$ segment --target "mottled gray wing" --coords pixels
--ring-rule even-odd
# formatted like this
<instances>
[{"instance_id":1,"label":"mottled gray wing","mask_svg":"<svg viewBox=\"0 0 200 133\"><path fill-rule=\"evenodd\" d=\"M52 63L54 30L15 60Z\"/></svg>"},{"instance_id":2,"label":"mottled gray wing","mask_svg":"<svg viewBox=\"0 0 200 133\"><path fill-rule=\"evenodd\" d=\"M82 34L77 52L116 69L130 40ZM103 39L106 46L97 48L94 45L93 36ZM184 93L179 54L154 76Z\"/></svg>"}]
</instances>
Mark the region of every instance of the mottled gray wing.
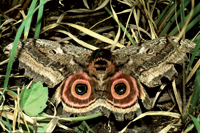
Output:
<instances>
[{"instance_id":1,"label":"mottled gray wing","mask_svg":"<svg viewBox=\"0 0 200 133\"><path fill-rule=\"evenodd\" d=\"M56 42L47 40L39 39L27 39L20 42L19 41L17 52L17 57L19 60L19 64L20 68L25 68L25 73L24 75L28 77L33 78L33 81L40 81L47 84L49 87L53 87L69 76L78 72L82 70L89 64L90 58L92 51L76 46L69 44L62 45ZM12 47L13 44L9 44L4 50L9 51L11 51Z\"/></svg>"},{"instance_id":2,"label":"mottled gray wing","mask_svg":"<svg viewBox=\"0 0 200 133\"><path fill-rule=\"evenodd\" d=\"M162 37L153 40L147 41L143 43L139 46L131 46L120 49L113 51L113 61L120 70L134 77L137 77L144 84L149 87L154 87L158 86L162 84L161 80L163 79L161 78L166 78L169 80L171 80L173 76L178 72L175 68L175 64L179 64L182 65L182 59L184 60L188 60L186 53L190 53L192 52L194 47L195 47L195 43L192 42L186 39L176 43L176 37ZM174 49L174 46L177 47L177 50ZM178 50L179 52L176 51Z\"/></svg>"}]
</instances>

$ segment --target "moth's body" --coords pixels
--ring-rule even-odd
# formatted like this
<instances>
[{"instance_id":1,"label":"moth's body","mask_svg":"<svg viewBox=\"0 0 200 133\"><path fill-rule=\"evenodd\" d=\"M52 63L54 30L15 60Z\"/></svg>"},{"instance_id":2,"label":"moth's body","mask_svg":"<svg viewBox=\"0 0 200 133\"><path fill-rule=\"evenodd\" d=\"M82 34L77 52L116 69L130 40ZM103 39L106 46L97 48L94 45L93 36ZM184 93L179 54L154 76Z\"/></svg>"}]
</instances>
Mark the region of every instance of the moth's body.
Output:
<instances>
[{"instance_id":1,"label":"moth's body","mask_svg":"<svg viewBox=\"0 0 200 133\"><path fill-rule=\"evenodd\" d=\"M40 81L46 83L51 88L62 82L56 91L52 99L52 101L58 105L58 103L62 102L63 108L63 113L69 116L72 114L77 114L78 116L85 115L89 115L101 112L108 117L112 113L114 114L117 120L122 121L125 119L132 119L135 113L137 114L141 113L140 105L138 102L138 98L146 109L150 109L151 105L151 102L145 90L142 86L141 83L151 88L162 85L162 78L166 78L170 80L178 73L173 65L177 64L182 65L182 59L188 60L187 59L186 53L191 53L195 45L195 44L188 40L183 40L177 43L176 41L176 37L169 37L169 40L165 37L160 38L143 43L139 46L131 46L116 50L112 52L108 50L97 50L93 52L73 45L64 45L51 41L39 39L35 40L31 39L23 41L18 48L17 54L18 56L21 68L25 68L25 76L31 77L35 81ZM12 43L5 48L5 49L10 51L12 47ZM174 46L179 50L180 54L175 51ZM172 46L170 40L174 43Z\"/></svg>"}]
</instances>

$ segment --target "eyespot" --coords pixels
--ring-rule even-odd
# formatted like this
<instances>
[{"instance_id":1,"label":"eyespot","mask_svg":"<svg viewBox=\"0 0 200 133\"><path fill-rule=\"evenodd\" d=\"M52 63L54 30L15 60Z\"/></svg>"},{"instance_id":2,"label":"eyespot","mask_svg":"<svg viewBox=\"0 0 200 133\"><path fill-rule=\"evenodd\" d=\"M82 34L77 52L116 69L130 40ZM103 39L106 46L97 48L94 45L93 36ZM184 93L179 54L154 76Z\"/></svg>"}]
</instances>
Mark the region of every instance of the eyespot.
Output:
<instances>
[{"instance_id":1,"label":"eyespot","mask_svg":"<svg viewBox=\"0 0 200 133\"><path fill-rule=\"evenodd\" d=\"M56 51L53 49L49 51L49 53L54 54L56 54Z\"/></svg>"},{"instance_id":2,"label":"eyespot","mask_svg":"<svg viewBox=\"0 0 200 133\"><path fill-rule=\"evenodd\" d=\"M77 84L75 87L75 92L79 95L85 95L83 94L87 93L87 91L88 89L86 84Z\"/></svg>"},{"instance_id":3,"label":"eyespot","mask_svg":"<svg viewBox=\"0 0 200 133\"><path fill-rule=\"evenodd\" d=\"M114 81L113 82L111 86L111 92L112 96L116 99L122 99L129 95L130 93L130 87L127 80L123 78L119 78L121 79L118 79Z\"/></svg>"},{"instance_id":4,"label":"eyespot","mask_svg":"<svg viewBox=\"0 0 200 133\"><path fill-rule=\"evenodd\" d=\"M71 92L73 96L79 99L86 100L84 99L88 99L91 93L91 86L88 80L82 79L78 79L76 80L75 80L71 87Z\"/></svg>"},{"instance_id":5,"label":"eyespot","mask_svg":"<svg viewBox=\"0 0 200 133\"><path fill-rule=\"evenodd\" d=\"M116 93L119 95L123 95L126 91L126 85L123 83L119 83L117 84L116 84L114 88Z\"/></svg>"},{"instance_id":6,"label":"eyespot","mask_svg":"<svg viewBox=\"0 0 200 133\"><path fill-rule=\"evenodd\" d=\"M149 49L146 50L146 53L149 54L153 53L153 50L149 48Z\"/></svg>"},{"instance_id":7,"label":"eyespot","mask_svg":"<svg viewBox=\"0 0 200 133\"><path fill-rule=\"evenodd\" d=\"M83 107L87 107L90 103L94 102L95 98L94 92L93 92L92 88L95 85L93 81L85 72L82 71L80 72L70 76L65 80L63 82L60 87L63 87L61 88L60 89L61 97L63 102L67 105L71 106L72 107L76 107L80 108Z\"/></svg>"}]
</instances>

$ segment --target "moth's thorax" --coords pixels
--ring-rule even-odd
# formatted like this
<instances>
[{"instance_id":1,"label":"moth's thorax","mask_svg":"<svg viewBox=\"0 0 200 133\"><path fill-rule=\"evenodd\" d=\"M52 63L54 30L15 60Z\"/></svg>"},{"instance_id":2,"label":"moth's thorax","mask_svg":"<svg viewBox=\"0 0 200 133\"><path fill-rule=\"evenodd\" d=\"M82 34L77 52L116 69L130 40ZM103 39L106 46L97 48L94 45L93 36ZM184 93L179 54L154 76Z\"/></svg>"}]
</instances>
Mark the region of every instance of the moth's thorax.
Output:
<instances>
[{"instance_id":1,"label":"moth's thorax","mask_svg":"<svg viewBox=\"0 0 200 133\"><path fill-rule=\"evenodd\" d=\"M88 75L98 81L101 86L103 86L104 82L106 82L106 80L107 80L116 73L117 70L115 66L112 62L111 59L112 61L112 55L110 51L105 49L100 49L95 51L94 51L92 55L92 58L90 63L84 70L84 72L88 73ZM103 90L104 87L100 89L101 90Z\"/></svg>"},{"instance_id":2,"label":"moth's thorax","mask_svg":"<svg viewBox=\"0 0 200 133\"><path fill-rule=\"evenodd\" d=\"M101 82L102 82L107 78L112 75L115 74L116 70L115 66L112 62L107 60L100 57L101 58L98 58L92 61L87 68L86 67L84 71L88 73L88 75L95 77L95 78Z\"/></svg>"}]
</instances>

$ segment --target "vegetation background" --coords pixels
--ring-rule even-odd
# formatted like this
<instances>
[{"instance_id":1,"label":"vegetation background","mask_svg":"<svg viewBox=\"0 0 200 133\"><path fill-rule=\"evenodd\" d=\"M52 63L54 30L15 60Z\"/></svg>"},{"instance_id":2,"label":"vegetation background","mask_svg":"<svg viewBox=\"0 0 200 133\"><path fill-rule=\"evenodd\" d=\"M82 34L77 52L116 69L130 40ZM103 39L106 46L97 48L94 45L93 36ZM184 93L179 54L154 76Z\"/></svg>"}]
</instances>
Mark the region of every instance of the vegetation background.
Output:
<instances>
[{"instance_id":1,"label":"vegetation background","mask_svg":"<svg viewBox=\"0 0 200 133\"><path fill-rule=\"evenodd\" d=\"M127 132L145 131L154 132L200 132L199 115L200 73L199 66L200 62L199 57L200 53L199 49L200 43L199 28L200 30L200 4L199 0L105 0L76 0L70 1L54 0L50 1L44 0L0 0L0 67L0 91L1 95L0 106L1 114L0 123L2 131L11 132L67 132L118 132L116 131ZM196 43L194 51L190 57L190 62L186 64L183 70L183 86L179 88L181 93L181 98L182 104L180 105L178 101L164 103L157 107L154 112L145 113L132 121L133 123L128 125L129 121L118 123L113 120L108 124L107 119L102 117L98 118L99 114L85 118L79 118L75 119L55 117L52 115L40 116L36 118L32 117L45 112L48 103L46 99L51 98L52 89L48 94L48 89L39 82L31 85L30 88L35 88L40 93L45 93L40 102L33 98L31 101L26 101L27 96L32 96L31 91L27 92L24 88L29 88L23 86L28 84L29 80L23 76L23 70L19 70L17 62L14 62L14 57L19 39L34 38L40 38L59 41L65 43L69 43L94 50L97 48L111 48L111 50L117 47L122 47L132 45L149 40L161 37L163 36L177 36L179 39L186 38ZM26 110L29 102L35 102L35 106L41 103L43 108L37 112L35 108L28 116ZM12 50L9 59L2 49L11 42L15 42ZM133 121L144 120L146 115L152 117L151 123L143 123L139 125ZM177 115L172 117L172 114L159 113L160 110L169 111ZM69 120L77 121L69 125ZM86 119L92 119L85 122ZM179 111L182 107L182 112Z\"/></svg>"}]
</instances>

